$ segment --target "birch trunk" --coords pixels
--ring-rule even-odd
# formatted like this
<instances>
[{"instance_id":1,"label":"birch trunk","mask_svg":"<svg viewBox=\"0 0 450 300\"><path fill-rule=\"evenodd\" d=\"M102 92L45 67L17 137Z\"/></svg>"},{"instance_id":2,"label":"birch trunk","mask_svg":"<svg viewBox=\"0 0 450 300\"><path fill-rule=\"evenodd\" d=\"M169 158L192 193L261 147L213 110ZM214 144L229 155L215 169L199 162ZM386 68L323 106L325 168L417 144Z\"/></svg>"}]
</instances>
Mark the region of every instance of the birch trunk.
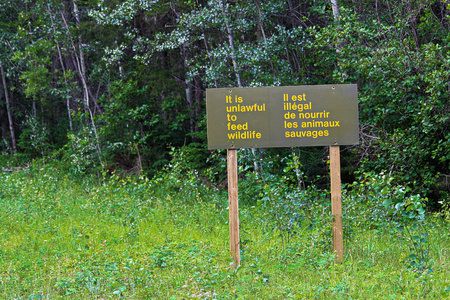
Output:
<instances>
[{"instance_id":1,"label":"birch trunk","mask_svg":"<svg viewBox=\"0 0 450 300\"><path fill-rule=\"evenodd\" d=\"M68 116L69 124L69 128L72 132L73 130L72 117L70 106L70 101L68 95L65 95L66 99L66 105ZM64 78L66 78L66 70L62 55L60 46L58 41L56 41L58 56L61 66L63 73ZM51 23L54 34L56 35L56 31L54 22L53 21L53 14L51 13L51 9L48 5L48 12L50 16ZM68 84L66 79L64 79L64 81L66 85Z\"/></svg>"},{"instance_id":2,"label":"birch trunk","mask_svg":"<svg viewBox=\"0 0 450 300\"><path fill-rule=\"evenodd\" d=\"M340 15L340 10L338 5L337 0L330 0L332 7L333 15L334 19L336 22L339 21Z\"/></svg>"},{"instance_id":3,"label":"birch trunk","mask_svg":"<svg viewBox=\"0 0 450 300\"><path fill-rule=\"evenodd\" d=\"M188 79L188 76L185 76L185 83L186 87L185 89L186 99L190 112L190 132L193 133L195 132L195 106L193 97L192 86L192 81ZM188 63L189 57L188 58L189 53L186 44L183 44L182 49L182 53L184 60L184 65L187 71L188 67Z\"/></svg>"},{"instance_id":4,"label":"birch trunk","mask_svg":"<svg viewBox=\"0 0 450 300\"><path fill-rule=\"evenodd\" d=\"M85 107L89 113L91 123L94 134L97 144L96 146L100 161L101 162L100 155L101 157L101 150L98 136L96 126L94 119L93 113L90 107L90 93L86 78L86 70L81 36L79 36L78 43L79 41L78 52L72 41L72 44L77 59L78 69L82 83L83 88L83 92ZM73 6L75 18L78 26L81 23L77 3L76 5L77 0L73 0ZM65 19L63 15L64 21L65 23ZM68 32L68 26L67 29Z\"/></svg>"},{"instance_id":5,"label":"birch trunk","mask_svg":"<svg viewBox=\"0 0 450 300\"><path fill-rule=\"evenodd\" d=\"M337 29L339 29L339 22L338 24L340 17L340 11L337 0L330 0L331 4L332 4L332 8L334 20L336 23ZM344 45L344 44L343 40L338 37L337 42L336 48L336 52L339 53L342 49ZM344 82L348 75L346 71L342 72L342 81ZM338 65L340 68L341 64L339 58L338 59Z\"/></svg>"},{"instance_id":6,"label":"birch trunk","mask_svg":"<svg viewBox=\"0 0 450 300\"><path fill-rule=\"evenodd\" d=\"M15 153L17 149L15 134L13 123L12 113L11 108L11 104L8 91L6 82L6 78L3 66L3 65L0 61L0 66L2 81L4 89L6 104L7 113L9 124L9 128L11 136L12 148Z\"/></svg>"},{"instance_id":7,"label":"birch trunk","mask_svg":"<svg viewBox=\"0 0 450 300\"><path fill-rule=\"evenodd\" d=\"M243 86L242 80L239 72L238 65L236 59L236 52L235 48L234 39L228 19L228 14L225 13L225 7L223 3L222 5L222 11L225 22L228 38L231 50L231 57L233 66L239 87L242 88Z\"/></svg>"}]
</instances>

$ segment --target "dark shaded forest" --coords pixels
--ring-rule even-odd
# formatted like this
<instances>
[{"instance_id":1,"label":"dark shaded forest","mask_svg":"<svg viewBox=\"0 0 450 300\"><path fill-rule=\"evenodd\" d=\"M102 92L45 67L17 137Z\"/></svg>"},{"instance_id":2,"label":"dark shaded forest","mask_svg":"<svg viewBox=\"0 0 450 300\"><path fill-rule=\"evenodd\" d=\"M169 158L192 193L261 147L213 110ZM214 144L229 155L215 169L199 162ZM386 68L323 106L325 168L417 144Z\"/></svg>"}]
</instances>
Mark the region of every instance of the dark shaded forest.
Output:
<instances>
[{"instance_id":1,"label":"dark shaded forest","mask_svg":"<svg viewBox=\"0 0 450 300\"><path fill-rule=\"evenodd\" d=\"M343 182L351 182L365 173L386 174L396 183L406 186L409 193L427 196L429 209L437 209L450 200L450 107L449 102L450 80L450 4L445 0L367 0L298 1L260 0L239 1L95 0L0 0L0 64L1 70L0 117L1 165L16 166L36 159L60 161L62 167L75 174L110 172L145 173L151 176L167 165L176 149L182 149L186 168L196 169L219 185L226 177L223 165L224 151L207 151L205 93L206 88L339 84L358 84L360 130L360 145L341 148ZM291 179L302 188L313 184L326 188L328 150L324 147L242 150L240 157L243 177L250 170L281 174L288 168L296 170L296 177Z\"/></svg>"}]
</instances>

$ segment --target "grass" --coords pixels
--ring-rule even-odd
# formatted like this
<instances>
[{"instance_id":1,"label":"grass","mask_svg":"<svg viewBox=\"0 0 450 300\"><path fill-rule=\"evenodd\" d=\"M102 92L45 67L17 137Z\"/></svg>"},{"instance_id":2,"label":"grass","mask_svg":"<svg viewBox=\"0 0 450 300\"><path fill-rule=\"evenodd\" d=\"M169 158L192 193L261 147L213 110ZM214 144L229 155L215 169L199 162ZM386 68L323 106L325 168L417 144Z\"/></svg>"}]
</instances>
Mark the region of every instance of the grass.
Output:
<instances>
[{"instance_id":1,"label":"grass","mask_svg":"<svg viewBox=\"0 0 450 300\"><path fill-rule=\"evenodd\" d=\"M415 248L416 232L400 231L388 221L376 226L367 226L357 218L348 218L345 236L345 262L335 264L331 249L331 231L328 202L326 198L318 198L306 208L308 216L296 228L296 233L281 240L279 231L269 217L267 208L261 205L242 205L240 212L242 265L237 269L233 268L229 248L227 199L225 194L201 185L193 175L164 174L154 180L113 177L105 183L88 176L75 179L49 165L33 167L16 173L0 175L0 298L5 299L443 299L450 298L450 224L442 218L430 216L421 228L426 229L427 239L420 245L427 248L425 254ZM425 257L425 268L413 267L418 258L410 255Z\"/></svg>"}]
</instances>

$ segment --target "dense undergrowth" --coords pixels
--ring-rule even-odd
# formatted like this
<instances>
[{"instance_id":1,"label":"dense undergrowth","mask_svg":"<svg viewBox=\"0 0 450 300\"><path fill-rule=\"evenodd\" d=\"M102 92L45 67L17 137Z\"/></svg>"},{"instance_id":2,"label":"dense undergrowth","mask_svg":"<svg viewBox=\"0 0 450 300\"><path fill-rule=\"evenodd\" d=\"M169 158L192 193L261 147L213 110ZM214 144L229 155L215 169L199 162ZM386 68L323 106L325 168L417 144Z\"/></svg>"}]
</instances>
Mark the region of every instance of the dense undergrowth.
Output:
<instances>
[{"instance_id":1,"label":"dense undergrowth","mask_svg":"<svg viewBox=\"0 0 450 300\"><path fill-rule=\"evenodd\" d=\"M256 173L248 172L246 179L239 182L242 195L240 211L242 265L234 270L229 250L227 196L225 190L219 190L205 183L196 171L183 168L177 158L152 180L142 176L122 176L111 174L100 176L72 176L57 165L34 163L28 168L17 172L0 174L0 298L5 299L444 299L450 297L450 219L445 210L439 215L425 214L423 199L420 195L410 195L405 188L391 184L386 174L363 174L358 182L343 188L344 237L344 263L334 263L331 242L331 218L328 192L311 187L304 189L288 184L287 178L266 176L263 184Z\"/></svg>"}]
</instances>

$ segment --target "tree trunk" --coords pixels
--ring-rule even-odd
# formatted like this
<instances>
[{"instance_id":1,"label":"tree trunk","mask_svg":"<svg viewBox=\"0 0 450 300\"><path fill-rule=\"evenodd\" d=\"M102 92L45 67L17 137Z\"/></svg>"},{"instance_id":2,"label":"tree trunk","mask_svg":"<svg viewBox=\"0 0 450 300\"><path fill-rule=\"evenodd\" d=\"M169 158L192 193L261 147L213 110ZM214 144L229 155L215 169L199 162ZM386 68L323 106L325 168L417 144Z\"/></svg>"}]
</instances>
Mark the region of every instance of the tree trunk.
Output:
<instances>
[{"instance_id":1,"label":"tree trunk","mask_svg":"<svg viewBox=\"0 0 450 300\"><path fill-rule=\"evenodd\" d=\"M190 117L190 132L193 133L195 132L195 118L196 120L195 112L195 108L192 89L193 83L192 85L192 80L188 80L188 76L185 75L185 83L186 87L185 89L186 99L189 111ZM187 46L186 44L183 44L182 49L182 53L184 60L184 65L186 69L187 71L188 69L188 62L189 58L188 56L190 52L188 51Z\"/></svg>"},{"instance_id":2,"label":"tree trunk","mask_svg":"<svg viewBox=\"0 0 450 300\"><path fill-rule=\"evenodd\" d=\"M262 18L262 14L260 4L258 0L255 0L255 3L258 10L258 16L257 35L257 39L259 40L262 38L265 44L267 43L266 34L265 36L264 26ZM272 74L274 85L277 81L277 79L275 74L273 62L269 61L272 73Z\"/></svg>"},{"instance_id":3,"label":"tree trunk","mask_svg":"<svg viewBox=\"0 0 450 300\"><path fill-rule=\"evenodd\" d=\"M330 0L332 7L333 15L334 19L336 22L339 21L340 15L340 10L338 5L337 0Z\"/></svg>"},{"instance_id":4,"label":"tree trunk","mask_svg":"<svg viewBox=\"0 0 450 300\"><path fill-rule=\"evenodd\" d=\"M65 84L68 85L66 77L66 70L62 55L60 46L58 41L56 41L58 56L61 66L63 72L64 80ZM66 99L66 104L68 116L69 124L69 129L73 132L72 116L71 112L70 105L69 95L64 95ZM53 14L52 14L50 6L48 4L48 12L50 16L53 31L56 37L56 32L55 25L53 21Z\"/></svg>"},{"instance_id":5,"label":"tree trunk","mask_svg":"<svg viewBox=\"0 0 450 300\"><path fill-rule=\"evenodd\" d=\"M17 149L15 134L12 115L11 106L9 95L6 82L6 78L3 66L3 65L0 61L0 66L2 81L4 89L5 96L6 102L6 108L8 117L10 134L11 136L12 148L15 153Z\"/></svg>"},{"instance_id":6,"label":"tree trunk","mask_svg":"<svg viewBox=\"0 0 450 300\"><path fill-rule=\"evenodd\" d=\"M78 51L74 46L74 50L77 56L77 60L78 68L82 83L83 89L83 94L85 106L88 110L90 106L89 92L86 77L86 71L84 55L81 36L79 36L78 39L79 43L78 47ZM77 3L76 5L77 0L73 0L73 3L74 15L78 26L79 25L81 24Z\"/></svg>"},{"instance_id":7,"label":"tree trunk","mask_svg":"<svg viewBox=\"0 0 450 300\"><path fill-rule=\"evenodd\" d=\"M227 32L230 46L231 50L231 57L234 69L238 84L239 87L243 87L243 83L239 72L238 65L236 59L236 53L235 48L234 39L228 19L228 15L229 14L225 13L225 8L223 4L222 6L222 11L225 22Z\"/></svg>"},{"instance_id":8,"label":"tree trunk","mask_svg":"<svg viewBox=\"0 0 450 300\"><path fill-rule=\"evenodd\" d=\"M339 29L340 26L338 22L339 22L340 16L340 11L337 0L330 0L331 4L332 4L332 8L334 20L337 24L336 25L337 27L335 28ZM343 48L344 44L343 40L338 37L337 41L336 50L337 53L341 52L342 48ZM342 72L342 82L344 82L348 75L346 71ZM341 65L339 57L337 62L338 66L339 70L341 66Z\"/></svg>"},{"instance_id":9,"label":"tree trunk","mask_svg":"<svg viewBox=\"0 0 450 300\"><path fill-rule=\"evenodd\" d=\"M101 163L101 149L97 132L96 124L95 123L93 113L90 107L90 93L86 78L86 70L84 57L84 53L82 47L82 40L80 35L79 37L79 42L78 51L72 41L72 46L74 50L75 56L77 58L78 70L82 83L83 88L83 92L85 107L89 113L91 123L94 134L97 144L96 146L100 161ZM79 12L77 4L76 5L77 0L73 0L73 6L75 18L78 26L82 22L80 21ZM70 32L64 17L62 13L61 14L66 25L69 36L71 38Z\"/></svg>"},{"instance_id":10,"label":"tree trunk","mask_svg":"<svg viewBox=\"0 0 450 300\"><path fill-rule=\"evenodd\" d=\"M7 118L6 116L6 112L2 105L0 105L0 139L2 139L6 137L8 131L8 127L9 127L6 123ZM1 99L1 94L0 97ZM0 147L1 149L1 145Z\"/></svg>"},{"instance_id":11,"label":"tree trunk","mask_svg":"<svg viewBox=\"0 0 450 300\"><path fill-rule=\"evenodd\" d=\"M204 43L207 54L208 52L208 57L210 60L212 65L214 64L214 60L213 59L209 54L210 52L208 44L208 39L204 28L202 28L202 33L204 37ZM216 78L214 78L214 85L217 89L218 87L218 83Z\"/></svg>"}]
</instances>

